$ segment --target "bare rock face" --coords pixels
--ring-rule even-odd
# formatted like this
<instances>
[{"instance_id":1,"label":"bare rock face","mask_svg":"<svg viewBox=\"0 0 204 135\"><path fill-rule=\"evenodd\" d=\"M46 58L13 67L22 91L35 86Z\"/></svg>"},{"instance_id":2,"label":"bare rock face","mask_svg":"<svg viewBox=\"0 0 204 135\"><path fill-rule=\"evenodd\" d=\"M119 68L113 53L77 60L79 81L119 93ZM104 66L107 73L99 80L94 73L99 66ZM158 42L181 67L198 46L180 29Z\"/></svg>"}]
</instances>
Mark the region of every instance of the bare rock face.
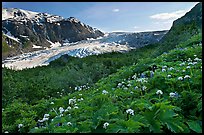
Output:
<instances>
[{"instance_id":1,"label":"bare rock face","mask_svg":"<svg viewBox=\"0 0 204 135\"><path fill-rule=\"evenodd\" d=\"M60 16L52 15L45 13L40 13L28 11L20 9L12 8L10 9L2 8L2 30L3 34L12 36L19 40L19 48L24 52L26 52L32 48L32 45L37 45L42 47L40 48L50 47L50 44L51 45L49 41L62 43L66 41L67 42L74 42L78 41L85 40L88 38L96 38L104 35L104 33L97 29L89 26L72 17L65 19L64 18Z\"/></svg>"}]
</instances>

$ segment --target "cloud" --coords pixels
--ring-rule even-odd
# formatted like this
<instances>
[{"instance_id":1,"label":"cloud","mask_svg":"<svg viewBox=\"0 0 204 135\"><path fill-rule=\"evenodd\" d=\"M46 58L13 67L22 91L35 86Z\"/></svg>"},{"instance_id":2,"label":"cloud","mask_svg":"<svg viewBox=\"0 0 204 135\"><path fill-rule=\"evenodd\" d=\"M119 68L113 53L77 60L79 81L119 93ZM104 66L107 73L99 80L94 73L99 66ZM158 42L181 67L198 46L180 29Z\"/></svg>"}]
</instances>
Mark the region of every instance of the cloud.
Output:
<instances>
[{"instance_id":1,"label":"cloud","mask_svg":"<svg viewBox=\"0 0 204 135\"><path fill-rule=\"evenodd\" d=\"M115 12L119 12L121 10L117 9L114 9L111 11Z\"/></svg>"},{"instance_id":2,"label":"cloud","mask_svg":"<svg viewBox=\"0 0 204 135\"><path fill-rule=\"evenodd\" d=\"M187 11L185 10L179 10L174 12L168 13L161 13L153 15L150 16L151 19L162 20L166 20L173 19L174 20L179 18L183 16L183 14L184 16Z\"/></svg>"}]
</instances>

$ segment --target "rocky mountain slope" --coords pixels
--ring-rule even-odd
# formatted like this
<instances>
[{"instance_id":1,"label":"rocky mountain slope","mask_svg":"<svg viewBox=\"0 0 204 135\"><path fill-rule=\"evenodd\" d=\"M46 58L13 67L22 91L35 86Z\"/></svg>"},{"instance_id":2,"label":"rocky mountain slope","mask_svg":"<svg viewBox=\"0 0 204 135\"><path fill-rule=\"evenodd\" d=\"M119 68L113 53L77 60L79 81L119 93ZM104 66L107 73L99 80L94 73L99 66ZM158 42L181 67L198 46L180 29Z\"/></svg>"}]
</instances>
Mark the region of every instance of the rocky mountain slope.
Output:
<instances>
[{"instance_id":1,"label":"rocky mountain slope","mask_svg":"<svg viewBox=\"0 0 204 135\"><path fill-rule=\"evenodd\" d=\"M68 18L64 18L60 16L48 14L49 13L41 13L28 11L20 9L12 8L10 9L2 8L2 31L4 35L8 37L12 37L17 41L19 45L19 49L23 51L24 52L32 51L45 48L48 47L53 43L58 42L56 43L74 42L87 39L88 38L96 38L105 34L99 30L95 28L93 28L81 22L77 19L73 17ZM6 38L7 43L11 45L14 45L8 41L8 38ZM17 52L20 53L20 51ZM33 48L34 45L35 47Z\"/></svg>"}]
</instances>

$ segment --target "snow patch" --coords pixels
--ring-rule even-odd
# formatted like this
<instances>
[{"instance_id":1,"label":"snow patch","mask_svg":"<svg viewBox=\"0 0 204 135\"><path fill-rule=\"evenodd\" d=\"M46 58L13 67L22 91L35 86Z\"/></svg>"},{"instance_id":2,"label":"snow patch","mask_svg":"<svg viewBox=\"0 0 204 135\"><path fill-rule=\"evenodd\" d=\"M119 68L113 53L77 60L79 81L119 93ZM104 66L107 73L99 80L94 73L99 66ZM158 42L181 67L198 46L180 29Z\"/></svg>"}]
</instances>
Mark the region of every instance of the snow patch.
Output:
<instances>
[{"instance_id":1,"label":"snow patch","mask_svg":"<svg viewBox=\"0 0 204 135\"><path fill-rule=\"evenodd\" d=\"M39 46L33 44L32 48L41 48L43 47Z\"/></svg>"},{"instance_id":2,"label":"snow patch","mask_svg":"<svg viewBox=\"0 0 204 135\"><path fill-rule=\"evenodd\" d=\"M62 45L58 42L56 42L54 43L48 40L47 41L51 44L50 47L52 48L56 48L61 46Z\"/></svg>"}]
</instances>

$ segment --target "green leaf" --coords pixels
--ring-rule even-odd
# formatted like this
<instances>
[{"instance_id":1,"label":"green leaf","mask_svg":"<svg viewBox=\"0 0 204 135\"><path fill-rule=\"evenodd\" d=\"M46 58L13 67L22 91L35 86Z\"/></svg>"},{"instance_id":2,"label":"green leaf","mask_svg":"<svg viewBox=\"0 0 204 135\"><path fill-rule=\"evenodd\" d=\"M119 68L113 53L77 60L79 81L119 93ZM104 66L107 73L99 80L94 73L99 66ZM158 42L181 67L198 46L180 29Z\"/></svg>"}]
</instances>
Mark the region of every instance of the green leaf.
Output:
<instances>
[{"instance_id":1,"label":"green leaf","mask_svg":"<svg viewBox=\"0 0 204 135\"><path fill-rule=\"evenodd\" d=\"M187 123L190 129L198 133L202 133L202 129L200 125L195 121L188 121Z\"/></svg>"}]
</instances>

